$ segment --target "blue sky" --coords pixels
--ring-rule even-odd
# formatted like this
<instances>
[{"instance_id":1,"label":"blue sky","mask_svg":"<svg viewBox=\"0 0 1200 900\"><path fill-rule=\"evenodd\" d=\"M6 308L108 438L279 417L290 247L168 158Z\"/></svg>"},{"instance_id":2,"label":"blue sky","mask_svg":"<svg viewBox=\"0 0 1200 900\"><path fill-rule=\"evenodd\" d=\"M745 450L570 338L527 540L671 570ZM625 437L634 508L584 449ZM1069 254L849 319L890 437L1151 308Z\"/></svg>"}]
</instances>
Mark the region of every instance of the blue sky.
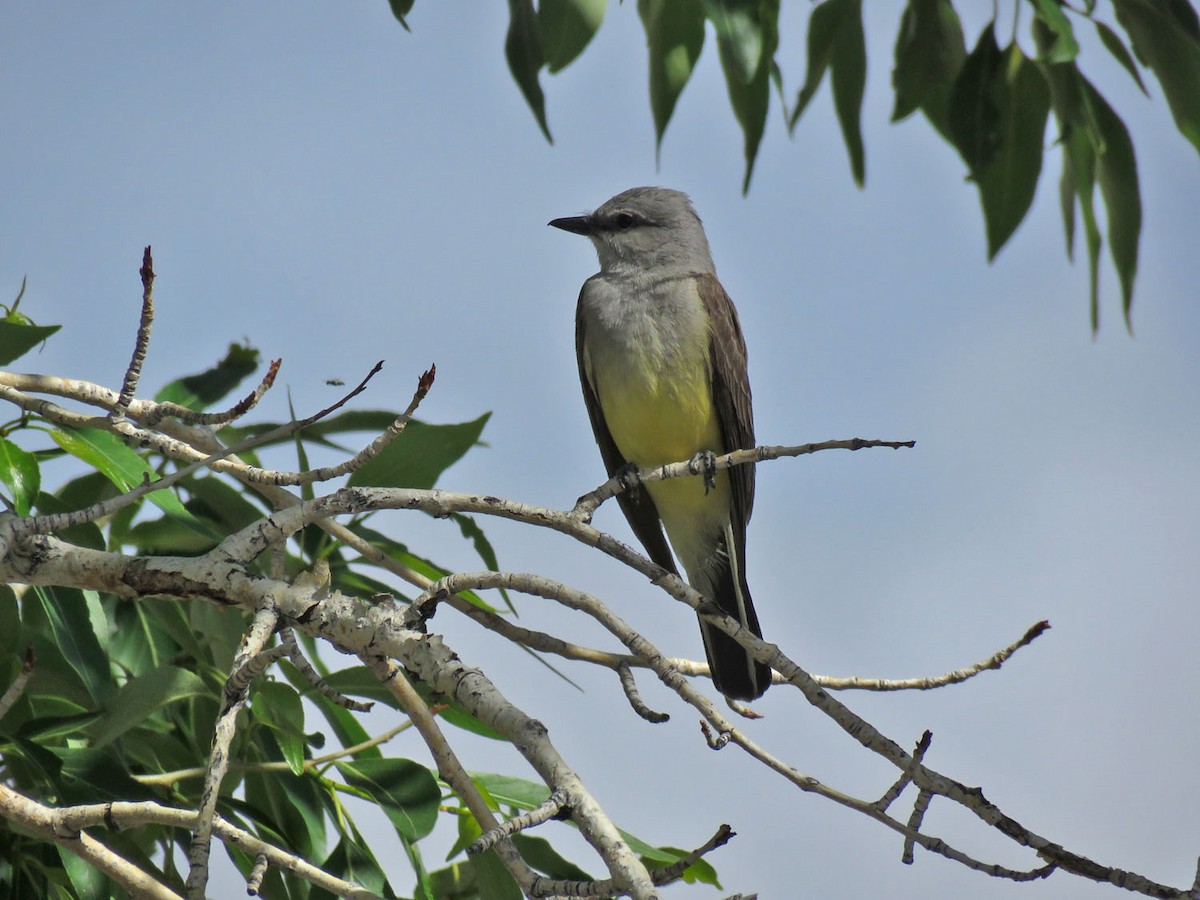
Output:
<instances>
[{"instance_id":1,"label":"blue sky","mask_svg":"<svg viewBox=\"0 0 1200 900\"><path fill-rule=\"evenodd\" d=\"M263 417L285 417L288 391L301 412L332 401L331 377L355 383L377 358L388 360L362 405L403 408L421 371L436 360L439 380L420 411L428 421L455 422L493 411L482 448L447 473L442 484L565 508L604 477L577 388L572 340L575 293L596 264L588 243L544 226L636 184L665 184L691 193L746 332L760 441L785 444L846 437L916 439L915 450L828 454L762 465L747 568L767 636L812 672L897 678L937 673L984 658L1045 617L1054 629L998 672L946 691L841 698L905 746L932 728L931 766L975 786L1030 829L1092 858L1180 886L1192 882L1200 823L1195 816L1200 558L1200 406L1199 167L1148 73L1150 101L1088 40L1082 65L1132 128L1140 163L1145 219L1132 337L1123 328L1114 271L1102 263L1102 331L1089 333L1086 266L1065 261L1057 202L1058 152L1050 152L1033 213L990 266L976 196L956 155L919 119L891 126L890 59L899 5L868 4L867 190L854 188L825 87L790 140L776 111L768 125L749 197L741 196L741 137L730 114L711 36L656 162L636 4L613 5L595 42L567 72L543 80L555 146L545 143L503 63L505 6L418 2L405 34L382 3L263 2L252 4L6 4L0 12L0 179L0 294L11 297L28 275L24 312L65 330L21 367L119 385L137 319L141 247L155 247L157 324L143 383L147 391L212 363L242 338L285 363ZM1118 897L1117 890L1061 875L1031 886L998 882L924 853L903 867L898 838L865 818L796 792L730 749L716 755L703 746L693 716L648 682L642 693L674 717L656 728L634 717L606 675L568 667L584 694L443 610L434 627L547 727L619 824L654 842L690 847L728 821L740 836L713 858L727 889L770 897ZM701 654L693 617L638 578L557 536L486 522L505 569L542 572L601 596L673 655ZM894 776L788 689L770 691L751 734L803 771L849 793L878 797ZM451 526L400 514L378 524L448 566L479 567ZM938 802L926 828L977 855L1019 867L1037 863ZM522 622L582 641L603 639L579 618L530 599L521 603ZM790 11L783 24L785 91L793 97L803 70L803 16ZM522 773L516 759L469 741L462 750L470 768ZM397 889L412 884L382 823L376 850L394 860ZM596 523L630 540L615 506ZM422 746L398 740L391 751L426 761ZM593 862L562 827L561 838L585 867ZM667 896L718 896L698 887ZM984 21L965 22L972 43Z\"/></svg>"}]
</instances>

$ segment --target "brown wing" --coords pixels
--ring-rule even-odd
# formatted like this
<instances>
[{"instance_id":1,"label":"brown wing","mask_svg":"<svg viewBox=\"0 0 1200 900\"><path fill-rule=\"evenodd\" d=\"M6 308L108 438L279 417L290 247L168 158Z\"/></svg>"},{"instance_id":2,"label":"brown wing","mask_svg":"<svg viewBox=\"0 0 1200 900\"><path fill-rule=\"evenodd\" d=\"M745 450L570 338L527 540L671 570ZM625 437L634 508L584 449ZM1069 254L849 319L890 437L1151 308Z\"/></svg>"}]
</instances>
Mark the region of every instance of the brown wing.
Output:
<instances>
[{"instance_id":1,"label":"brown wing","mask_svg":"<svg viewBox=\"0 0 1200 900\"><path fill-rule=\"evenodd\" d=\"M641 486L618 494L617 500L635 535L655 563L673 573L678 571L662 530L659 514L648 492ZM576 346L580 383L595 439L598 444L609 478L628 464L616 445L607 426L598 400L586 370L584 353L585 339L584 321L577 303L576 324ZM587 286L586 282L580 294L580 303Z\"/></svg>"},{"instance_id":2,"label":"brown wing","mask_svg":"<svg viewBox=\"0 0 1200 900\"><path fill-rule=\"evenodd\" d=\"M698 276L698 292L707 310L710 322L710 357L712 370L713 396L721 431L726 443L725 452L755 447L751 394L748 376L746 348L737 313L730 298L714 275L705 274ZM733 504L733 525L740 542L744 542L744 533L752 512L755 483L755 466L741 465L730 470Z\"/></svg>"}]
</instances>

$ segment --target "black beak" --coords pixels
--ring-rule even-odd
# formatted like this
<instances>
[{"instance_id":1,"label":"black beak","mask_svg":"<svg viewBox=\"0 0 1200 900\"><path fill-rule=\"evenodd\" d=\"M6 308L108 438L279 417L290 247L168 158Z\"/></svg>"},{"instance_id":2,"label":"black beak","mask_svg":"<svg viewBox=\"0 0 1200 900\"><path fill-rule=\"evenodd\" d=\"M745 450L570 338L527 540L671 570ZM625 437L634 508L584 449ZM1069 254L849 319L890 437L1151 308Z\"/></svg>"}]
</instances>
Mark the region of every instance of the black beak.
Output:
<instances>
[{"instance_id":1,"label":"black beak","mask_svg":"<svg viewBox=\"0 0 1200 900\"><path fill-rule=\"evenodd\" d=\"M590 216L575 216L552 219L547 225L580 235L587 236L591 235L593 232Z\"/></svg>"}]
</instances>

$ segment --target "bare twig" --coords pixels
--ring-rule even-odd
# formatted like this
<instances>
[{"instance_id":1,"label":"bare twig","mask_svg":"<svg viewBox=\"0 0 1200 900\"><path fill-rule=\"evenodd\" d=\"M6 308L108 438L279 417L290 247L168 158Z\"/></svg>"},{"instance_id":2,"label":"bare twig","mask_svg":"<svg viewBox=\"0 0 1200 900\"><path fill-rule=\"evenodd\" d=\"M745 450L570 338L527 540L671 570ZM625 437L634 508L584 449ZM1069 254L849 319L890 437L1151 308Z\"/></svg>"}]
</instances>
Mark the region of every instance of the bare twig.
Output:
<instances>
[{"instance_id":1,"label":"bare twig","mask_svg":"<svg viewBox=\"0 0 1200 900\"><path fill-rule=\"evenodd\" d=\"M22 695L33 673L36 663L36 657L32 645L26 648L21 668L17 677L0 698L0 719L2 719Z\"/></svg>"},{"instance_id":2,"label":"bare twig","mask_svg":"<svg viewBox=\"0 0 1200 900\"><path fill-rule=\"evenodd\" d=\"M281 359L274 359L269 363L266 371L253 391L228 409L213 413L200 412L170 401L159 401L150 406L147 411L137 418L147 427L154 427L164 418L171 417L189 425L217 427L225 425L240 418L255 407L268 390L273 386L281 365Z\"/></svg>"},{"instance_id":3,"label":"bare twig","mask_svg":"<svg viewBox=\"0 0 1200 900\"><path fill-rule=\"evenodd\" d=\"M125 417L129 405L136 393L147 351L154 317L153 294L153 285L155 276L150 245L144 248L142 265L139 271L143 287L142 309L132 358L125 374L121 391L110 415L115 423Z\"/></svg>"},{"instance_id":4,"label":"bare twig","mask_svg":"<svg viewBox=\"0 0 1200 900\"><path fill-rule=\"evenodd\" d=\"M617 668L620 683L628 701L636 713L645 720L654 724L660 724L670 720L670 715L650 709L643 701L638 690L632 670L628 663L621 662Z\"/></svg>"},{"instance_id":5,"label":"bare twig","mask_svg":"<svg viewBox=\"0 0 1200 900\"><path fill-rule=\"evenodd\" d=\"M189 853L189 873L185 889L190 900L203 900L207 883L212 825L221 784L229 764L228 752L236 731L236 716L245 703L250 682L261 670L255 663L278 624L279 612L273 599L268 594L260 602L252 623L234 660L232 673L227 683L215 724L208 769L202 791L197 823Z\"/></svg>"},{"instance_id":6,"label":"bare twig","mask_svg":"<svg viewBox=\"0 0 1200 900\"><path fill-rule=\"evenodd\" d=\"M110 877L132 896L180 900L179 896L129 864L117 854L85 833L83 829L100 827L119 830L156 825L187 830L196 829L198 818L196 811L165 806L151 801L102 803L56 809L45 806L0 783L0 817L34 831L40 836L70 850ZM357 884L328 874L293 854L267 843L218 816L212 820L212 833L226 845L254 856L265 855L270 865L293 874L334 895L352 900L375 900L376 895Z\"/></svg>"},{"instance_id":7,"label":"bare twig","mask_svg":"<svg viewBox=\"0 0 1200 900\"><path fill-rule=\"evenodd\" d=\"M467 848L468 855L477 855L491 848L500 840L549 821L559 816L570 803L570 798L566 791L560 789L552 792L547 799L529 811L499 823L475 839Z\"/></svg>"}]
</instances>

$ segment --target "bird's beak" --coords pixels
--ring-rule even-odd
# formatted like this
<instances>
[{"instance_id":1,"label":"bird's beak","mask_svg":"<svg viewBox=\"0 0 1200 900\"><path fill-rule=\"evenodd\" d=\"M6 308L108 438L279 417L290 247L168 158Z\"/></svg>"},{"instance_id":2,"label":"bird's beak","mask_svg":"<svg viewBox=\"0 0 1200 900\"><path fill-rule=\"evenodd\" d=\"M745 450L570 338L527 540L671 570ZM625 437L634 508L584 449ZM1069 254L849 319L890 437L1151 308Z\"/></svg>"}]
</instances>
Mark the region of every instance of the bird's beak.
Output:
<instances>
[{"instance_id":1,"label":"bird's beak","mask_svg":"<svg viewBox=\"0 0 1200 900\"><path fill-rule=\"evenodd\" d=\"M587 236L592 234L592 226L590 216L575 216L552 219L547 225L580 235Z\"/></svg>"}]
</instances>

